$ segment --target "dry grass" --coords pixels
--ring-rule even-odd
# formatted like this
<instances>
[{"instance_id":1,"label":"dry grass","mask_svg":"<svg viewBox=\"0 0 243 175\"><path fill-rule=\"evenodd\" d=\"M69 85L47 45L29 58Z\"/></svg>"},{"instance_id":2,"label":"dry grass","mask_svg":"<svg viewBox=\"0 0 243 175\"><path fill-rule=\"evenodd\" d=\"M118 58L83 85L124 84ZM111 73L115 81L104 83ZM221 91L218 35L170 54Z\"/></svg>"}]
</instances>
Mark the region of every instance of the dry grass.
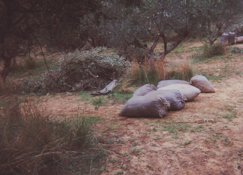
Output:
<instances>
[{"instance_id":1,"label":"dry grass","mask_svg":"<svg viewBox=\"0 0 243 175\"><path fill-rule=\"evenodd\" d=\"M97 147L97 141L94 136L90 127L93 123L94 120L87 119L79 119L67 121L54 121L46 117L43 117L36 107L27 103L22 106L21 112L18 105L13 106L10 110L6 110L0 119L0 173L6 175L26 175L30 174L37 175L50 175L69 174L71 175L76 173L87 174L99 174L102 157L101 151Z\"/></svg>"},{"instance_id":2,"label":"dry grass","mask_svg":"<svg viewBox=\"0 0 243 175\"><path fill-rule=\"evenodd\" d=\"M163 60L153 60L155 61L151 63L147 61L142 65L137 63L138 62L133 62L132 65L130 76L131 83L137 85L142 85L147 83L156 84L160 81L166 79L173 79L190 80L190 79L193 75L193 70L190 64L189 63L179 64L174 67L167 70L165 64Z\"/></svg>"},{"instance_id":3,"label":"dry grass","mask_svg":"<svg viewBox=\"0 0 243 175\"><path fill-rule=\"evenodd\" d=\"M190 64L189 63L185 63L180 65L179 65L174 68L170 70L166 73L166 79L176 79L185 80L189 81L193 75L193 70Z\"/></svg>"},{"instance_id":4,"label":"dry grass","mask_svg":"<svg viewBox=\"0 0 243 175\"><path fill-rule=\"evenodd\" d=\"M133 84L137 84L139 85L147 83L149 83L155 84L159 81L164 79L165 78L165 74L164 61L162 60L154 60L148 61L147 59L144 64L140 64L136 62L133 62L132 65L130 78Z\"/></svg>"}]
</instances>

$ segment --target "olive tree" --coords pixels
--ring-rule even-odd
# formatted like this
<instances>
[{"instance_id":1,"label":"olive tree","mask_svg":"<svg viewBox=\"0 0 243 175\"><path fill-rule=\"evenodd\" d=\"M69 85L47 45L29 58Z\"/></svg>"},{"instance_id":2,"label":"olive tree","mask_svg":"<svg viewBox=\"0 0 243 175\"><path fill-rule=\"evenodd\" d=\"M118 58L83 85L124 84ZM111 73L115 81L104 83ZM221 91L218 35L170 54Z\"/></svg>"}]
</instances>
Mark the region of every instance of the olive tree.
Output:
<instances>
[{"instance_id":1,"label":"olive tree","mask_svg":"<svg viewBox=\"0 0 243 175\"><path fill-rule=\"evenodd\" d=\"M163 52L158 56L163 59L164 59L166 55L176 48L176 47L191 34L194 26L195 26L196 20L191 11L192 5L186 1L182 0L157 0L153 1L149 0L146 0L144 9L145 13L143 14L145 19L145 25L146 29L153 39L152 40L153 44L148 51L148 58L152 57L154 53L154 50L159 42L160 40L163 44Z\"/></svg>"}]
</instances>

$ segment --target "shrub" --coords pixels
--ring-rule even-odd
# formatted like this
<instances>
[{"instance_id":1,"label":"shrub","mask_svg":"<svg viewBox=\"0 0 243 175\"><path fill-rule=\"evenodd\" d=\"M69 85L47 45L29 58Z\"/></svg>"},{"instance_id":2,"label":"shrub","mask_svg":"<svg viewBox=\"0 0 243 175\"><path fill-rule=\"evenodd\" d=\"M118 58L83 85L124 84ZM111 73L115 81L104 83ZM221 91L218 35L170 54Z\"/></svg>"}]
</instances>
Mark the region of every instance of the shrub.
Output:
<instances>
[{"instance_id":1,"label":"shrub","mask_svg":"<svg viewBox=\"0 0 243 175\"><path fill-rule=\"evenodd\" d=\"M71 53L65 55L65 58L61 59L59 65L59 69L50 71L50 72L41 75L41 77L37 80L30 79L25 81L23 84L23 88L25 92L33 92L38 93L45 94L49 92L63 92L70 91L91 90L95 90L103 88L106 85L113 79L118 79L122 77L124 73L129 68L130 64L125 58L118 55L114 50L101 47L85 51L81 51L77 50Z\"/></svg>"},{"instance_id":2,"label":"shrub","mask_svg":"<svg viewBox=\"0 0 243 175\"><path fill-rule=\"evenodd\" d=\"M165 78L164 61L162 60L156 60L149 62L147 59L144 64L140 64L136 62L134 62L132 63L131 72L131 76L130 78L133 84L142 85L148 83L155 84L159 81Z\"/></svg>"},{"instance_id":3,"label":"shrub","mask_svg":"<svg viewBox=\"0 0 243 175\"><path fill-rule=\"evenodd\" d=\"M218 43L213 45L208 45L206 44L203 49L203 56L207 58L210 58L216 56L224 55L226 51L225 48L225 46L221 45L223 44Z\"/></svg>"},{"instance_id":4,"label":"shrub","mask_svg":"<svg viewBox=\"0 0 243 175\"><path fill-rule=\"evenodd\" d=\"M0 161L0 170L1 174L10 175L26 175L31 174L40 175L51 174L55 175L60 174L72 174L77 173L86 174L90 174L90 168L97 173L97 166L101 164L101 151L95 147L97 141L93 136L90 126L94 123L86 119L79 119L67 121L54 121L41 115L37 109L27 104L22 109L21 113L17 105L0 118L0 148L1 152Z\"/></svg>"}]
</instances>

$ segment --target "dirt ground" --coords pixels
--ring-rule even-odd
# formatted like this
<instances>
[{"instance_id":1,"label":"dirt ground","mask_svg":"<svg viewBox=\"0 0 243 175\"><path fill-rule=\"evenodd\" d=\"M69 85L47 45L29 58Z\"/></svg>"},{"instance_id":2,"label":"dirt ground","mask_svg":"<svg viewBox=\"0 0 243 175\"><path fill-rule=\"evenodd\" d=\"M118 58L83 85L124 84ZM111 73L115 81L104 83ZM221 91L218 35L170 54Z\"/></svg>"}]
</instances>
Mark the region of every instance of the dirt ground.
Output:
<instances>
[{"instance_id":1,"label":"dirt ground","mask_svg":"<svg viewBox=\"0 0 243 175\"><path fill-rule=\"evenodd\" d=\"M80 94L74 93L69 93L41 96L42 97L33 96L27 97L32 101L38 104L38 108L42 109L46 115L62 118L67 118L79 116L95 116L101 118L94 129L97 136L105 150L108 152L107 162L103 175L120 175L124 174L131 175L235 175L243 175L243 54L235 55L227 54L226 58L222 59L214 59L201 62L192 63L195 72L205 74L212 81L217 93L212 94L200 94L198 98L194 101L186 104L185 110L175 112L170 112L165 118L159 119L140 119L119 117L118 115L123 106L122 104L109 104L102 106L96 111L94 106L81 100ZM190 53L184 51L183 49L188 49L200 47L202 45L194 44L186 44L184 48L176 53L169 55L168 60L168 64L191 60ZM181 52L186 53L181 57L176 56Z\"/></svg>"}]
</instances>

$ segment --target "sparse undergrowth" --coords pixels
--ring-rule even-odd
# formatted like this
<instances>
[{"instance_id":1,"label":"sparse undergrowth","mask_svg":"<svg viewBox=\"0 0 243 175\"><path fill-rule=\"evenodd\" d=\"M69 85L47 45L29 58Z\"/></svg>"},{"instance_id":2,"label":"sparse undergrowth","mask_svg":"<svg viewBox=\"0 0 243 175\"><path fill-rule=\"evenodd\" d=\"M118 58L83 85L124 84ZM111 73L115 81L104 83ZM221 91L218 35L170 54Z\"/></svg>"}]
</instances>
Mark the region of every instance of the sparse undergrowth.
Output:
<instances>
[{"instance_id":1,"label":"sparse undergrowth","mask_svg":"<svg viewBox=\"0 0 243 175\"><path fill-rule=\"evenodd\" d=\"M178 138L179 131L180 132L185 132L190 131L188 130L192 127L188 124L179 124L172 123L168 124L161 126L163 127L163 131L167 131L168 133L172 134L173 138Z\"/></svg>"},{"instance_id":2,"label":"sparse undergrowth","mask_svg":"<svg viewBox=\"0 0 243 175\"><path fill-rule=\"evenodd\" d=\"M91 126L97 122L97 118L79 118L68 121L54 121L41 115L36 108L28 105L20 110L18 106L16 106L10 110L12 111L7 110L0 118L0 150L1 154L0 159L0 173L6 175L26 175L30 174L41 175L46 175L50 174L54 175L69 174L98 174L102 171L105 152L98 146L99 144L92 131Z\"/></svg>"},{"instance_id":3,"label":"sparse undergrowth","mask_svg":"<svg viewBox=\"0 0 243 175\"><path fill-rule=\"evenodd\" d=\"M81 100L87 103L92 104L95 108L97 110L102 106L106 105L107 104L112 104L116 103L121 104L119 103L124 103L129 99L132 97L132 93L118 92L114 92L110 94L107 96L93 96L88 93L90 92L86 92L82 91L80 94Z\"/></svg>"},{"instance_id":4,"label":"sparse undergrowth","mask_svg":"<svg viewBox=\"0 0 243 175\"><path fill-rule=\"evenodd\" d=\"M80 94L81 100L86 101L84 102L89 102L92 97L89 92L81 91Z\"/></svg>"},{"instance_id":5,"label":"sparse undergrowth","mask_svg":"<svg viewBox=\"0 0 243 175\"><path fill-rule=\"evenodd\" d=\"M131 93L125 93L119 92L115 92L109 95L109 99L110 99L117 103L124 103L131 98L133 94Z\"/></svg>"},{"instance_id":6,"label":"sparse undergrowth","mask_svg":"<svg viewBox=\"0 0 243 175\"><path fill-rule=\"evenodd\" d=\"M194 126L193 126L188 123L176 123L170 122L172 123L156 123L152 124L153 128L153 131L158 131L156 130L163 131L168 133L173 137L171 138L177 139L181 133L191 132L192 133L199 133L205 130L205 129L202 125Z\"/></svg>"},{"instance_id":7,"label":"sparse undergrowth","mask_svg":"<svg viewBox=\"0 0 243 175\"><path fill-rule=\"evenodd\" d=\"M226 107L226 112L223 116L223 118L229 121L233 121L236 117L237 119L237 115L235 110L233 106L226 106L225 109Z\"/></svg>"},{"instance_id":8,"label":"sparse undergrowth","mask_svg":"<svg viewBox=\"0 0 243 175\"><path fill-rule=\"evenodd\" d=\"M80 94L81 100L87 103L92 104L95 108L97 110L102 106L103 106L107 103L107 99L103 96L101 96L95 97L91 95L89 94L91 93L82 91Z\"/></svg>"},{"instance_id":9,"label":"sparse undergrowth","mask_svg":"<svg viewBox=\"0 0 243 175\"><path fill-rule=\"evenodd\" d=\"M193 61L195 63L199 62L203 62L208 61L212 59L221 59L225 57L223 56L227 53L226 51L226 47L221 44L208 45L206 44L204 45L202 50L198 50L198 52L196 52L196 53L192 55Z\"/></svg>"},{"instance_id":10,"label":"sparse undergrowth","mask_svg":"<svg viewBox=\"0 0 243 175\"><path fill-rule=\"evenodd\" d=\"M219 43L215 43L217 44L209 45L205 45L203 51L203 56L207 58L210 58L216 56L224 55L226 52L225 46Z\"/></svg>"},{"instance_id":11,"label":"sparse undergrowth","mask_svg":"<svg viewBox=\"0 0 243 175\"><path fill-rule=\"evenodd\" d=\"M97 111L101 106L105 105L106 101L105 97L101 96L99 97L95 97L94 100L93 98L91 102L92 104L95 108Z\"/></svg>"},{"instance_id":12,"label":"sparse undergrowth","mask_svg":"<svg viewBox=\"0 0 243 175\"><path fill-rule=\"evenodd\" d=\"M227 113L222 117L225 119L229 121L231 121L236 118L237 118L236 114L233 112L229 112L231 113Z\"/></svg>"}]
</instances>

